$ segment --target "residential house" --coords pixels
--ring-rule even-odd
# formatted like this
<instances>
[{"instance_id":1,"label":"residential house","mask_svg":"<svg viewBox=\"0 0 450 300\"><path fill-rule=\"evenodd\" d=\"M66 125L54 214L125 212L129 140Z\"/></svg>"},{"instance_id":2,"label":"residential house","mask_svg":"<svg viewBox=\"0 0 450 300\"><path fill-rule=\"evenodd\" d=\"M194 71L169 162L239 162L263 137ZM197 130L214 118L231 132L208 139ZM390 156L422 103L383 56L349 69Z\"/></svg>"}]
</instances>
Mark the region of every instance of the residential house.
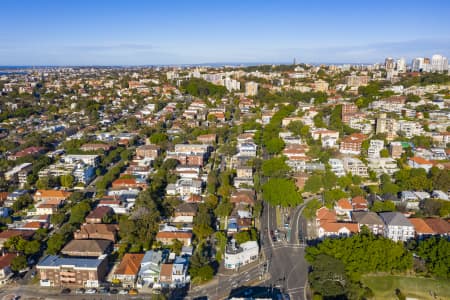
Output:
<instances>
[{"instance_id":1,"label":"residential house","mask_svg":"<svg viewBox=\"0 0 450 300\"><path fill-rule=\"evenodd\" d=\"M17 255L18 254L12 253L4 253L0 258L0 285L3 285L7 283L13 274L12 270L11 269L11 264L13 260Z\"/></svg>"},{"instance_id":2,"label":"residential house","mask_svg":"<svg viewBox=\"0 0 450 300\"><path fill-rule=\"evenodd\" d=\"M132 188L130 189L136 188L145 190L148 186L148 185L145 180L141 180L137 178L121 178L114 180L112 183L112 188L120 188L125 189Z\"/></svg>"},{"instance_id":3,"label":"residential house","mask_svg":"<svg viewBox=\"0 0 450 300\"><path fill-rule=\"evenodd\" d=\"M198 208L198 205L195 203L193 203L184 202L178 205L177 205L174 211L173 217L171 221L174 223L187 223L192 224L195 216L196 216Z\"/></svg>"},{"instance_id":4,"label":"residential house","mask_svg":"<svg viewBox=\"0 0 450 300\"><path fill-rule=\"evenodd\" d=\"M446 237L450 236L450 224L448 221L438 218L426 218L425 220L424 218L425 223L432 229L436 236L437 235Z\"/></svg>"},{"instance_id":5,"label":"residential house","mask_svg":"<svg viewBox=\"0 0 450 300\"><path fill-rule=\"evenodd\" d=\"M175 240L179 240L181 242L186 246L190 246L192 241L193 234L191 232L181 231L159 231L156 236L156 240L160 242L164 245L171 245Z\"/></svg>"},{"instance_id":6,"label":"residential house","mask_svg":"<svg viewBox=\"0 0 450 300\"><path fill-rule=\"evenodd\" d=\"M105 254L109 254L112 250L113 246L112 242L108 240L77 240L73 239L60 251L63 255L79 257L99 257Z\"/></svg>"},{"instance_id":7,"label":"residential house","mask_svg":"<svg viewBox=\"0 0 450 300\"><path fill-rule=\"evenodd\" d=\"M375 212L359 211L354 211L356 212L352 212L352 221L358 224L359 228L360 231L363 226L366 226L373 234L378 235L384 235L384 223L380 216L376 213Z\"/></svg>"},{"instance_id":8,"label":"residential house","mask_svg":"<svg viewBox=\"0 0 450 300\"><path fill-rule=\"evenodd\" d=\"M85 151L104 151L106 152L112 149L112 146L108 144L96 143L89 143L82 145L80 148L80 150Z\"/></svg>"},{"instance_id":9,"label":"residential house","mask_svg":"<svg viewBox=\"0 0 450 300\"><path fill-rule=\"evenodd\" d=\"M133 287L135 286L138 275L140 269L141 263L144 257L144 254L138 253L126 253L123 257L120 263L114 271L113 280L117 280L125 287Z\"/></svg>"},{"instance_id":10,"label":"residential house","mask_svg":"<svg viewBox=\"0 0 450 300\"><path fill-rule=\"evenodd\" d=\"M252 142L245 142L238 145L238 156L245 156L252 157L256 157L257 151L257 145Z\"/></svg>"},{"instance_id":11,"label":"residential house","mask_svg":"<svg viewBox=\"0 0 450 300\"><path fill-rule=\"evenodd\" d=\"M80 229L74 232L74 239L100 239L109 240L113 242L116 242L118 230L118 225L114 224L82 224Z\"/></svg>"},{"instance_id":12,"label":"residential house","mask_svg":"<svg viewBox=\"0 0 450 300\"><path fill-rule=\"evenodd\" d=\"M65 201L69 198L72 193L70 192L65 191L61 190L37 190L33 196L33 198L35 202L46 201Z\"/></svg>"},{"instance_id":13,"label":"residential house","mask_svg":"<svg viewBox=\"0 0 450 300\"><path fill-rule=\"evenodd\" d=\"M385 224L384 231L384 236L389 238L395 241L406 241L414 237L415 234L413 225L408 220L404 215L398 212L383 212L379 214L383 220Z\"/></svg>"},{"instance_id":14,"label":"residential house","mask_svg":"<svg viewBox=\"0 0 450 300\"><path fill-rule=\"evenodd\" d=\"M62 206L63 205L63 201L59 200L48 200L42 202L35 205L35 210L33 211L29 211L28 214L31 215L49 215L56 214Z\"/></svg>"},{"instance_id":15,"label":"residential house","mask_svg":"<svg viewBox=\"0 0 450 300\"><path fill-rule=\"evenodd\" d=\"M358 224L354 223L329 222L323 222L318 229L318 237L320 238L331 237L347 237L351 235L359 232L359 228Z\"/></svg>"},{"instance_id":16,"label":"residential house","mask_svg":"<svg viewBox=\"0 0 450 300\"><path fill-rule=\"evenodd\" d=\"M33 236L35 234L35 230L29 230L11 229L7 229L1 232L0 233L0 249L3 249L3 246L6 241L12 237L19 236L26 240L30 240Z\"/></svg>"},{"instance_id":17,"label":"residential house","mask_svg":"<svg viewBox=\"0 0 450 300\"><path fill-rule=\"evenodd\" d=\"M105 223L105 220L111 217L114 213L113 209L111 207L105 206L98 206L88 214L85 219L86 223L90 223L94 224Z\"/></svg>"},{"instance_id":18,"label":"residential house","mask_svg":"<svg viewBox=\"0 0 450 300\"><path fill-rule=\"evenodd\" d=\"M215 134L206 134L202 135L198 135L196 140L203 144L212 145L210 144L215 144L217 141L217 135Z\"/></svg>"},{"instance_id":19,"label":"residential house","mask_svg":"<svg viewBox=\"0 0 450 300\"><path fill-rule=\"evenodd\" d=\"M425 238L431 236L435 234L434 230L426 223L424 219L418 218L408 218L409 222L413 225L415 233L415 236L420 239Z\"/></svg>"},{"instance_id":20,"label":"residential house","mask_svg":"<svg viewBox=\"0 0 450 300\"><path fill-rule=\"evenodd\" d=\"M351 213L353 209L351 202L344 198L337 201L334 207L338 219L346 221L350 221L351 219Z\"/></svg>"},{"instance_id":21,"label":"residential house","mask_svg":"<svg viewBox=\"0 0 450 300\"><path fill-rule=\"evenodd\" d=\"M428 171L433 167L433 163L432 162L421 157L415 156L413 157L408 158L408 165L412 168L421 168L425 169L426 172L430 172Z\"/></svg>"},{"instance_id":22,"label":"residential house","mask_svg":"<svg viewBox=\"0 0 450 300\"><path fill-rule=\"evenodd\" d=\"M253 206L255 203L255 193L253 190L249 189L239 189L232 193L232 194L230 198L230 202L236 205L240 205L244 204L246 205Z\"/></svg>"},{"instance_id":23,"label":"residential house","mask_svg":"<svg viewBox=\"0 0 450 300\"><path fill-rule=\"evenodd\" d=\"M351 203L354 212L355 211L367 211L368 209L368 201L362 196L357 196L352 198Z\"/></svg>"},{"instance_id":24,"label":"residential house","mask_svg":"<svg viewBox=\"0 0 450 300\"><path fill-rule=\"evenodd\" d=\"M161 265L161 270L160 274L159 281L162 286L167 286L172 288L181 287L185 286L190 280L190 276L187 275L188 263L187 258L177 256L174 260L168 259L172 262L166 263Z\"/></svg>"},{"instance_id":25,"label":"residential house","mask_svg":"<svg viewBox=\"0 0 450 300\"><path fill-rule=\"evenodd\" d=\"M36 268L39 274L41 286L50 287L57 287L66 286L91 288L92 287L99 287L101 283L105 280L105 276L108 270L108 265L107 260L104 256L97 258L87 258L63 257L52 255L47 255L37 264Z\"/></svg>"},{"instance_id":26,"label":"residential house","mask_svg":"<svg viewBox=\"0 0 450 300\"><path fill-rule=\"evenodd\" d=\"M160 250L158 251L151 250L146 252L141 262L137 282L137 287L147 287L152 284L158 281L160 276L161 266L167 257L167 253Z\"/></svg>"}]
</instances>

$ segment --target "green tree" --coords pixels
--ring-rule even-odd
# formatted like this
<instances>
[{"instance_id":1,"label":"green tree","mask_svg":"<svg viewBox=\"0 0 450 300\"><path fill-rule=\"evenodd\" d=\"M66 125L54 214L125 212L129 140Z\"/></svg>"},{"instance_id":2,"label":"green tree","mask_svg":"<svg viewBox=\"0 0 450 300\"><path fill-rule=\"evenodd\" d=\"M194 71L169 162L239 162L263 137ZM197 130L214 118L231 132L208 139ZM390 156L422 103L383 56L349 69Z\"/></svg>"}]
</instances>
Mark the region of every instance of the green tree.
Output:
<instances>
[{"instance_id":1,"label":"green tree","mask_svg":"<svg viewBox=\"0 0 450 300\"><path fill-rule=\"evenodd\" d=\"M90 204L88 200L86 200L79 203L72 207L70 216L69 221L70 224L78 225L84 222L84 219L87 214L91 209L91 208Z\"/></svg>"},{"instance_id":2,"label":"green tree","mask_svg":"<svg viewBox=\"0 0 450 300\"><path fill-rule=\"evenodd\" d=\"M72 175L68 174L66 175L62 175L60 178L60 182L61 186L68 188L71 188L73 186L74 182L74 177Z\"/></svg>"},{"instance_id":3,"label":"green tree","mask_svg":"<svg viewBox=\"0 0 450 300\"><path fill-rule=\"evenodd\" d=\"M263 198L270 204L274 206L276 205L287 206L295 206L302 203L302 199L300 195L297 191L295 184L291 180L282 178L271 178L262 186L263 194Z\"/></svg>"},{"instance_id":4,"label":"green tree","mask_svg":"<svg viewBox=\"0 0 450 300\"><path fill-rule=\"evenodd\" d=\"M55 233L48 239L47 244L47 253L49 254L56 255L66 243L66 239L63 234L59 233Z\"/></svg>"},{"instance_id":5,"label":"green tree","mask_svg":"<svg viewBox=\"0 0 450 300\"><path fill-rule=\"evenodd\" d=\"M304 191L307 192L316 193L320 191L323 187L323 185L322 176L319 174L312 174L306 181L304 187Z\"/></svg>"},{"instance_id":6,"label":"green tree","mask_svg":"<svg viewBox=\"0 0 450 300\"><path fill-rule=\"evenodd\" d=\"M26 243L24 250L24 253L27 255L33 255L39 252L40 250L41 245L40 241L36 240L32 240L32 241Z\"/></svg>"},{"instance_id":7,"label":"green tree","mask_svg":"<svg viewBox=\"0 0 450 300\"><path fill-rule=\"evenodd\" d=\"M395 206L394 202L390 201L375 201L372 206L371 209L373 212L384 212L395 211Z\"/></svg>"},{"instance_id":8,"label":"green tree","mask_svg":"<svg viewBox=\"0 0 450 300\"><path fill-rule=\"evenodd\" d=\"M419 241L418 246L416 252L425 262L428 269L430 273L438 277L446 278L446 279L450 278L450 241L443 238L431 237L431 238L424 240Z\"/></svg>"},{"instance_id":9,"label":"green tree","mask_svg":"<svg viewBox=\"0 0 450 300\"><path fill-rule=\"evenodd\" d=\"M316 212L322 205L322 203L317 199L312 199L311 201L307 202L302 212L302 214L305 218L310 219L314 218L316 216Z\"/></svg>"},{"instance_id":10,"label":"green tree","mask_svg":"<svg viewBox=\"0 0 450 300\"><path fill-rule=\"evenodd\" d=\"M281 152L284 149L285 145L284 141L281 138L275 137L271 139L265 144L267 152L271 154L277 154Z\"/></svg>"},{"instance_id":11,"label":"green tree","mask_svg":"<svg viewBox=\"0 0 450 300\"><path fill-rule=\"evenodd\" d=\"M150 141L153 145L154 144L160 145L169 140L166 134L162 133L154 133L152 136L151 134Z\"/></svg>"},{"instance_id":12,"label":"green tree","mask_svg":"<svg viewBox=\"0 0 450 300\"><path fill-rule=\"evenodd\" d=\"M346 288L345 286L348 280L345 271L345 265L339 260L331 256L323 254L319 254L312 264L312 271L309 275L309 280L313 289L317 292L326 297L335 297L342 296L346 294Z\"/></svg>"},{"instance_id":13,"label":"green tree","mask_svg":"<svg viewBox=\"0 0 450 300\"><path fill-rule=\"evenodd\" d=\"M11 270L18 272L21 270L25 269L27 266L27 260L25 256L23 255L19 255L15 257L14 257L11 263Z\"/></svg>"},{"instance_id":14,"label":"green tree","mask_svg":"<svg viewBox=\"0 0 450 300\"><path fill-rule=\"evenodd\" d=\"M286 159L285 157L275 157L268 160L263 161L262 166L262 172L264 176L269 177L285 177L286 175L290 170L289 166L285 163Z\"/></svg>"}]
</instances>

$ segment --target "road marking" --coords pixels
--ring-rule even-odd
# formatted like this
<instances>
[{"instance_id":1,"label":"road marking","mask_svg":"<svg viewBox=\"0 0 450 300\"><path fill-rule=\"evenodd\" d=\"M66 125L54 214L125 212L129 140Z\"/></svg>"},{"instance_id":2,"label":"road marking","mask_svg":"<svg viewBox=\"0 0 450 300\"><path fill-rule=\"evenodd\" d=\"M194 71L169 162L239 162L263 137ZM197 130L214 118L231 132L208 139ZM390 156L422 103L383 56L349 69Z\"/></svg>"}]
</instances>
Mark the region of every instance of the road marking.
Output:
<instances>
[{"instance_id":1,"label":"road marking","mask_svg":"<svg viewBox=\"0 0 450 300\"><path fill-rule=\"evenodd\" d=\"M303 287L300 287L288 289L286 290L288 293L295 292L300 292L300 290L305 289L304 285Z\"/></svg>"}]
</instances>

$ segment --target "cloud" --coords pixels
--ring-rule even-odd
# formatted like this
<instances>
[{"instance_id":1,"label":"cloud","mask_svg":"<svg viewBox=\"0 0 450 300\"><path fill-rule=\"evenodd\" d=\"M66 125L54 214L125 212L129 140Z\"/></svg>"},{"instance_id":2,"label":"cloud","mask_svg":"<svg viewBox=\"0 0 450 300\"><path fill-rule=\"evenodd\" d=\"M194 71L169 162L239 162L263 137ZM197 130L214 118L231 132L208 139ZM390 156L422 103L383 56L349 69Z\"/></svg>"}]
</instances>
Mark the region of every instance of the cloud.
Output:
<instances>
[{"instance_id":1,"label":"cloud","mask_svg":"<svg viewBox=\"0 0 450 300\"><path fill-rule=\"evenodd\" d=\"M438 53L448 56L450 47L450 39L445 38L441 39L419 39L406 41L375 43L364 45L358 45L319 47L307 47L276 49L271 50L271 54L276 58L291 57L296 57L297 61L314 62L350 62L357 63L382 61L386 57L403 57L407 59L411 59L415 57L429 57L433 54Z\"/></svg>"}]
</instances>

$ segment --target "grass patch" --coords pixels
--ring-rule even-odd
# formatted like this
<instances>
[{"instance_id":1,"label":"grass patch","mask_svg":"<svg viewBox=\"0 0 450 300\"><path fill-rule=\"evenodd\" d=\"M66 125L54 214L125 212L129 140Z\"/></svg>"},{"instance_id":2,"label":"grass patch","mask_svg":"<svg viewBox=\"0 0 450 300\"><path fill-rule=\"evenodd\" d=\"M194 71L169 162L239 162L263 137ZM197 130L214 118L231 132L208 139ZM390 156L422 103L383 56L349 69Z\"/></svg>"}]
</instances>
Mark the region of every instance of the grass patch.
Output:
<instances>
[{"instance_id":1,"label":"grass patch","mask_svg":"<svg viewBox=\"0 0 450 300\"><path fill-rule=\"evenodd\" d=\"M371 299L398 299L395 294L395 290L398 289L407 297L427 300L438 299L450 299L450 285L448 280L417 277L399 276L387 275L385 276L372 275L368 276L364 276L362 280L364 284L370 288L373 292L375 296ZM429 294L431 290L436 296L436 298Z\"/></svg>"},{"instance_id":2,"label":"grass patch","mask_svg":"<svg viewBox=\"0 0 450 300\"><path fill-rule=\"evenodd\" d=\"M282 223L281 217L282 218L280 209L277 205L276 210L276 222L277 228L281 227Z\"/></svg>"}]
</instances>

